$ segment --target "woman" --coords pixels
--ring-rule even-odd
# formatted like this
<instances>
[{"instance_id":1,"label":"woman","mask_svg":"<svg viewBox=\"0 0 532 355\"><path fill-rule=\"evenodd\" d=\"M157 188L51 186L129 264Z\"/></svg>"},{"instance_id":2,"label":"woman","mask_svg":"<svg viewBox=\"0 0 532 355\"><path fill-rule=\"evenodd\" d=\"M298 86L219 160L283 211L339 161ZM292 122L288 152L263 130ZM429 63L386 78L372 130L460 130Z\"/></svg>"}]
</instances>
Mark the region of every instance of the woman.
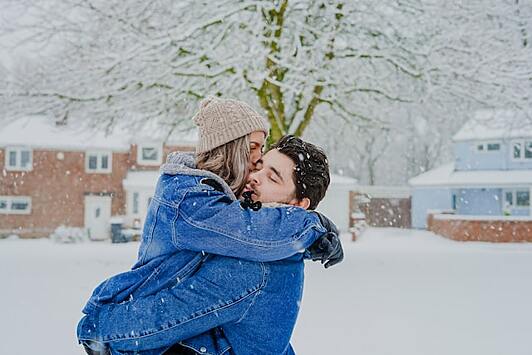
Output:
<instances>
[{"instance_id":1,"label":"woman","mask_svg":"<svg viewBox=\"0 0 532 355\"><path fill-rule=\"evenodd\" d=\"M207 294L200 300L185 299L176 319L160 328L161 318L175 310L165 309L164 299L160 299L160 307L133 323L122 322L121 312L129 306L136 307L159 291L172 288L183 282L210 257L204 252L256 261L272 261L286 258L309 246L327 231L316 214L307 213L303 209L287 207L266 208L254 211L242 207L241 203L235 200L245 186L247 175L259 158L266 134L267 126L265 120L246 104L238 101L210 98L202 102L193 122L199 126L200 138L197 148L196 167L206 170L195 169L192 156L184 154L173 154L162 168L162 173L149 209L145 224L137 262L130 271L111 277L96 288L83 311L86 315L78 324L78 338L89 354L105 354L108 348L113 355L154 349L154 353L162 353L169 339L155 336L166 329L198 318L196 301L216 306L243 300L257 290L244 290L237 300L209 300ZM192 314L186 313L190 307ZM238 263L231 266L238 268Z\"/></svg>"}]
</instances>

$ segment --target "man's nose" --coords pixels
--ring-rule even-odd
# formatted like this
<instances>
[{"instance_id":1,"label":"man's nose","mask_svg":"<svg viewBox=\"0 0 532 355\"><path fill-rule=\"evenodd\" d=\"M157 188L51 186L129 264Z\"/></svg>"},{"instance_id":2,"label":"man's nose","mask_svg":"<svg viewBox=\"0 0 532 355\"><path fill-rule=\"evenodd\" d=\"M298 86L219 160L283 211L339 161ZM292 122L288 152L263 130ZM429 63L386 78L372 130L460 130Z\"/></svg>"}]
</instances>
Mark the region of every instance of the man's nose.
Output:
<instances>
[{"instance_id":1,"label":"man's nose","mask_svg":"<svg viewBox=\"0 0 532 355\"><path fill-rule=\"evenodd\" d=\"M256 185L259 184L259 171L253 171L255 172L251 172L249 176L249 181L252 185Z\"/></svg>"}]
</instances>

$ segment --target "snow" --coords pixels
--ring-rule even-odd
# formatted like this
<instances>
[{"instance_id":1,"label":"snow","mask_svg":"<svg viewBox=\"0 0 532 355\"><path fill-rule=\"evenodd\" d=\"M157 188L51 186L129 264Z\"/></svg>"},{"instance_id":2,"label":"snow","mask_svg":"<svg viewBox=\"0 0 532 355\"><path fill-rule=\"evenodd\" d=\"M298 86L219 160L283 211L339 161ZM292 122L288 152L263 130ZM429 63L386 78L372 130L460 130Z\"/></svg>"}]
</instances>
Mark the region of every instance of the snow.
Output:
<instances>
[{"instance_id":1,"label":"snow","mask_svg":"<svg viewBox=\"0 0 532 355\"><path fill-rule=\"evenodd\" d=\"M0 146L29 146L35 148L70 150L82 150L93 149L119 151L128 151L131 144L142 142L166 142L170 144L194 146L197 139L197 132L194 131L186 134L175 133L166 139L167 132L158 132L155 123L149 123L145 129L133 132L125 127L115 127L108 135L101 127L95 130L88 127L76 125L68 126L57 126L51 118L44 116L28 116L10 122L0 130Z\"/></svg>"},{"instance_id":2,"label":"snow","mask_svg":"<svg viewBox=\"0 0 532 355\"><path fill-rule=\"evenodd\" d=\"M523 185L527 186L531 184L532 180L532 170L496 170L462 171L454 171L454 163L449 163L415 177L409 180L409 184L414 187L433 186L460 187L480 187L484 186L495 187L508 187L518 185Z\"/></svg>"},{"instance_id":3,"label":"snow","mask_svg":"<svg viewBox=\"0 0 532 355\"><path fill-rule=\"evenodd\" d=\"M477 110L472 118L454 135L453 140L456 142L460 141L477 140L504 139L517 138L527 138L532 137L532 124L523 112L517 112L509 110Z\"/></svg>"},{"instance_id":4,"label":"snow","mask_svg":"<svg viewBox=\"0 0 532 355\"><path fill-rule=\"evenodd\" d=\"M344 176L336 174L331 174L330 177L330 181L331 185L349 185L353 186L358 184L358 182L356 179L346 176Z\"/></svg>"},{"instance_id":5,"label":"snow","mask_svg":"<svg viewBox=\"0 0 532 355\"><path fill-rule=\"evenodd\" d=\"M366 194L373 198L406 198L410 197L411 193L410 187L398 186L383 186L370 185L366 186L357 186L355 189L356 192Z\"/></svg>"},{"instance_id":6,"label":"snow","mask_svg":"<svg viewBox=\"0 0 532 355\"><path fill-rule=\"evenodd\" d=\"M473 242L468 243L451 241L424 231L370 228L353 244L345 234L345 262L328 270L315 263L307 263L304 295L299 320L292 340L297 354L327 354L462 355L478 354L487 355L505 354L520 355L530 354L532 339L529 335L530 328L532 289L532 244L496 244ZM0 240L0 277L2 281L0 329L0 354L40 354L68 355L83 354L75 339L75 328L85 301L99 281L131 266L135 259L138 243L114 244L99 242L72 244L58 244L42 240Z\"/></svg>"}]
</instances>

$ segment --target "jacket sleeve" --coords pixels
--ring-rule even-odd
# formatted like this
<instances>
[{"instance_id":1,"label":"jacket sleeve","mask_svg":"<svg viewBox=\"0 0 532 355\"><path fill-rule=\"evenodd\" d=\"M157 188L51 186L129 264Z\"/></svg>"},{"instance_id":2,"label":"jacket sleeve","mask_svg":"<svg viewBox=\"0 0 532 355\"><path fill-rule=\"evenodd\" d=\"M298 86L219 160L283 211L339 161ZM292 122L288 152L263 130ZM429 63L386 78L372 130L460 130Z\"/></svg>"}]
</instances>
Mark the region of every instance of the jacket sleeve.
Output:
<instances>
[{"instance_id":1,"label":"jacket sleeve","mask_svg":"<svg viewBox=\"0 0 532 355\"><path fill-rule=\"evenodd\" d=\"M92 340L108 344L115 351L145 351L168 347L178 342L201 334L213 328L238 321L243 318L263 289L266 276L264 267L257 263L240 262L236 259L206 262L194 276L179 282L176 286L161 290L154 294L121 303L103 305L87 315L78 326L78 337L79 341ZM228 279L226 272L233 273L234 277ZM220 273L220 269L226 271Z\"/></svg>"},{"instance_id":2,"label":"jacket sleeve","mask_svg":"<svg viewBox=\"0 0 532 355\"><path fill-rule=\"evenodd\" d=\"M212 189L195 189L188 190L180 202L176 219L173 228L173 234L174 242L178 248L240 258L249 260L266 262L284 259L304 250L326 231L315 214L298 207L291 206L275 207L264 207L256 211L241 207L240 202L231 200L226 194Z\"/></svg>"}]
</instances>

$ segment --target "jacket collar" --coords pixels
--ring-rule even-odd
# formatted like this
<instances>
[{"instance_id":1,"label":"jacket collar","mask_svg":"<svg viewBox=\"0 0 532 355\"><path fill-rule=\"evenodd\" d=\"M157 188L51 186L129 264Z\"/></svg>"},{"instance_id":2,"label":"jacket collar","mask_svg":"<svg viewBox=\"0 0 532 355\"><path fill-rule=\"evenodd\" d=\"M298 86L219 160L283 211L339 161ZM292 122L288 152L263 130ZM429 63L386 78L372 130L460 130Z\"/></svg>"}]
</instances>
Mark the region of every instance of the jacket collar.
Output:
<instances>
[{"instance_id":1,"label":"jacket collar","mask_svg":"<svg viewBox=\"0 0 532 355\"><path fill-rule=\"evenodd\" d=\"M233 192L224 180L214 173L204 170L196 169L195 154L191 152L173 152L168 155L165 165L164 163L160 169L160 174L175 175L187 175L198 176L212 179L219 183L222 188L224 193L230 196L233 200L237 200Z\"/></svg>"}]
</instances>

